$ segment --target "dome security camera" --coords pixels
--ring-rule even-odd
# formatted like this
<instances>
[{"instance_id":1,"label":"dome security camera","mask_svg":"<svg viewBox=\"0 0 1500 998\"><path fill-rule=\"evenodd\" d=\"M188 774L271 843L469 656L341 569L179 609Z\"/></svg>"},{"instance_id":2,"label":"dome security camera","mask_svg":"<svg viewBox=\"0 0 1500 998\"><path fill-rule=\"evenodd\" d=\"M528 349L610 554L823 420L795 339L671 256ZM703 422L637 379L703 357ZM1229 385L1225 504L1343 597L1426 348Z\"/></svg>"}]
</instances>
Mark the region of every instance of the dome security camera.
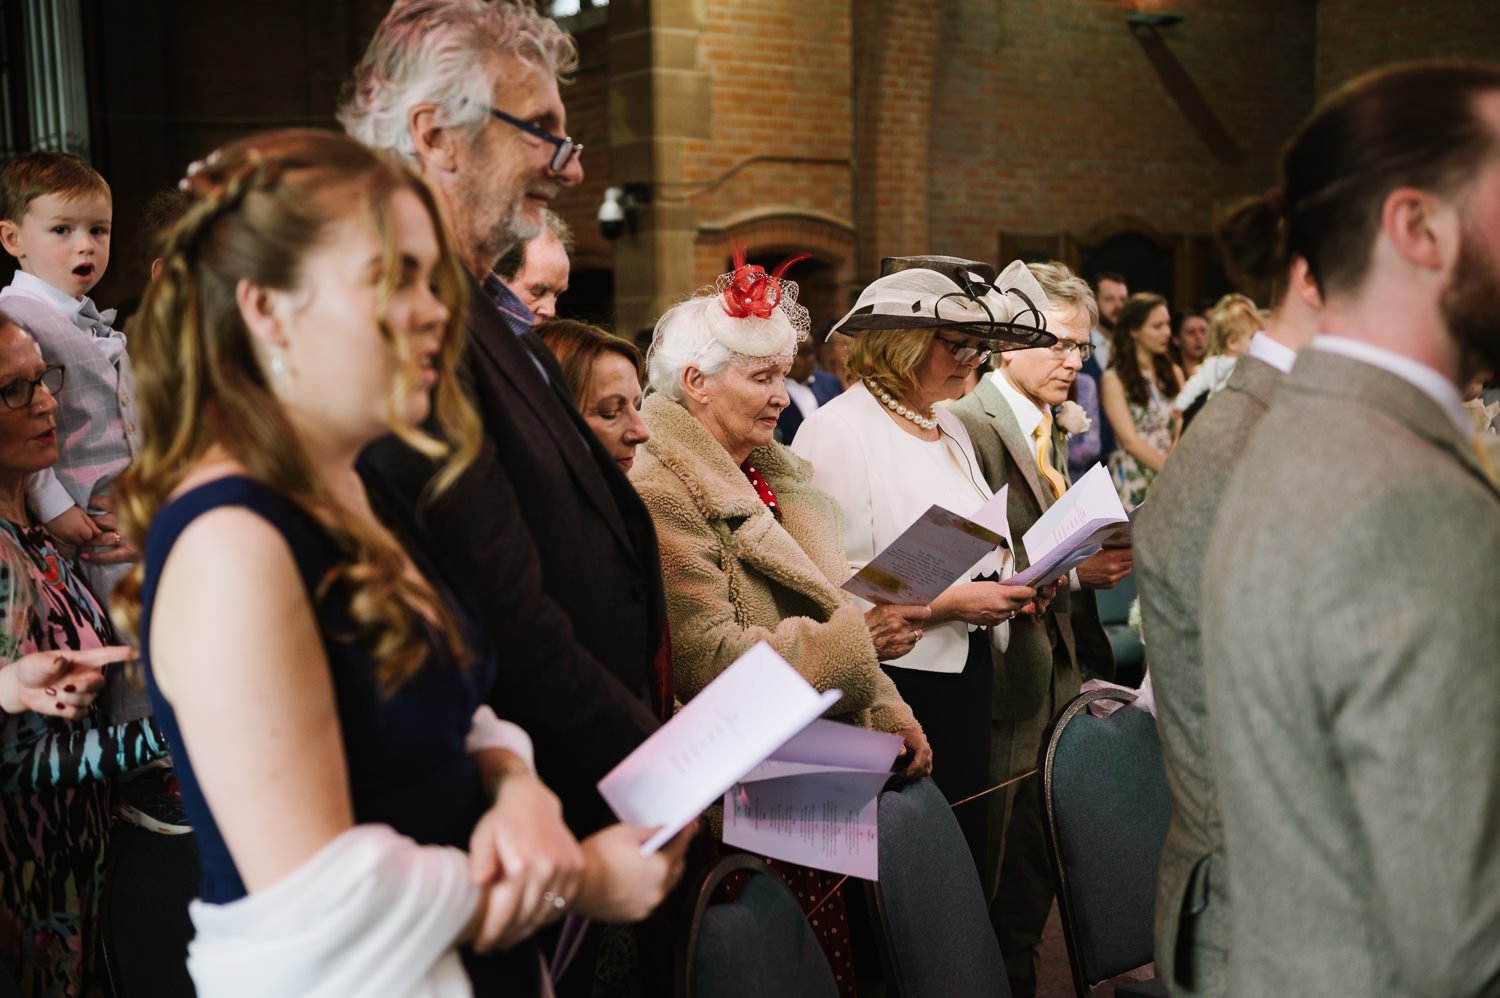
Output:
<instances>
[{"instance_id":1,"label":"dome security camera","mask_svg":"<svg viewBox=\"0 0 1500 998\"><path fill-rule=\"evenodd\" d=\"M598 209L596 218L601 233L606 240L615 241L624 233L626 225L626 212L622 202L624 191L619 187L609 187L605 192L603 201Z\"/></svg>"}]
</instances>

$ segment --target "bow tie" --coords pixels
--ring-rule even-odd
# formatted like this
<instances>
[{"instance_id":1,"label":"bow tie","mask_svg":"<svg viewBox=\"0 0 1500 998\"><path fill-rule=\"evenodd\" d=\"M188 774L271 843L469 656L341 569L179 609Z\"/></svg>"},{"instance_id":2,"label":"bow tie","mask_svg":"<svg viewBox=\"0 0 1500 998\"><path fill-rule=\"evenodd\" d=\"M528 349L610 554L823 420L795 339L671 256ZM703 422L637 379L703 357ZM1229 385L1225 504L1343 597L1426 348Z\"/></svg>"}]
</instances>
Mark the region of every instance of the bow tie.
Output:
<instances>
[{"instance_id":1,"label":"bow tie","mask_svg":"<svg viewBox=\"0 0 1500 998\"><path fill-rule=\"evenodd\" d=\"M113 332L112 325L117 313L117 309L98 310L90 300L85 300L75 315L75 323L79 328L96 336L108 336Z\"/></svg>"}]
</instances>

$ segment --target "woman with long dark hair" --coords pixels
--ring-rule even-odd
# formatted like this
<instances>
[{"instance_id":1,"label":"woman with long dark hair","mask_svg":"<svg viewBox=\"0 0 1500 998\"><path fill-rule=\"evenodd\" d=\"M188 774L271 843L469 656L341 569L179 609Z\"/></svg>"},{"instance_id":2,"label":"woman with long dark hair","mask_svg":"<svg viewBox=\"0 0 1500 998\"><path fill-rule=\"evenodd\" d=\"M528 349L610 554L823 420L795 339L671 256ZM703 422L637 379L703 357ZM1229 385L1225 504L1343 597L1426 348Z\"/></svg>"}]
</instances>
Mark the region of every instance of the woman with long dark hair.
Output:
<instances>
[{"instance_id":1,"label":"woman with long dark hair","mask_svg":"<svg viewBox=\"0 0 1500 998\"><path fill-rule=\"evenodd\" d=\"M1116 436L1116 448L1107 460L1122 502L1130 509L1145 500L1150 481L1161 468L1175 439L1178 426L1170 405L1184 381L1182 372L1170 359L1171 320L1166 300L1155 293L1136 293L1129 298L1122 310L1113 335L1111 362L1100 384L1101 406Z\"/></svg>"}]
</instances>

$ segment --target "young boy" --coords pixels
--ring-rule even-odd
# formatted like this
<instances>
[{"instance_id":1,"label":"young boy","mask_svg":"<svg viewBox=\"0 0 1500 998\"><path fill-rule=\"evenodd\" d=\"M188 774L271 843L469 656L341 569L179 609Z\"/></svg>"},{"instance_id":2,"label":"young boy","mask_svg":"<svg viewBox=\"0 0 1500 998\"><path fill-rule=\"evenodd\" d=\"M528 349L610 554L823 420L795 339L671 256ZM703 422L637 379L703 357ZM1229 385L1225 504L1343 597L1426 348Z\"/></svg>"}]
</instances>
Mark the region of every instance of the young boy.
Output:
<instances>
[{"instance_id":1,"label":"young boy","mask_svg":"<svg viewBox=\"0 0 1500 998\"><path fill-rule=\"evenodd\" d=\"M109 186L92 167L73 156L50 152L35 152L12 159L0 171L0 244L21 266L9 286L0 292L0 306L34 336L47 363L65 366L65 384L58 398L57 427L60 450L55 468L32 475L26 491L32 512L58 540L79 547L82 574L103 606L136 555L117 534L108 489L131 461L136 433L132 377L123 335L109 327L113 312L101 314L87 295L102 277L109 261L112 206ZM143 716L148 712L143 691L122 703L114 696L110 721L117 723Z\"/></svg>"}]
</instances>

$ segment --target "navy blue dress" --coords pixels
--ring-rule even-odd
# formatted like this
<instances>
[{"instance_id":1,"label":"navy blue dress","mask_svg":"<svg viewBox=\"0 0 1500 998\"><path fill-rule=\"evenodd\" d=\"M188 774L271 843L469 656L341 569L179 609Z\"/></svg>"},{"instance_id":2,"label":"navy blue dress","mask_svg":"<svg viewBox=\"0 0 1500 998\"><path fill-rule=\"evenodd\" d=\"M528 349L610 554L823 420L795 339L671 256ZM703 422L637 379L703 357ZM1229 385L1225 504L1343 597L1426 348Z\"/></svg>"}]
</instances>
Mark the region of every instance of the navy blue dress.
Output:
<instances>
[{"instance_id":1,"label":"navy blue dress","mask_svg":"<svg viewBox=\"0 0 1500 998\"><path fill-rule=\"evenodd\" d=\"M332 539L312 517L286 498L245 476L219 479L182 494L162 507L148 530L140 626L141 652L154 714L171 747L186 813L195 832L203 874L201 900L220 905L245 897L246 889L198 784L172 708L155 683L149 643L151 612L160 571L180 533L199 516L221 507L247 508L273 526L287 541L318 623L332 678L344 746L355 823L384 823L419 843L468 848L470 834L487 805L475 764L463 747L473 713L483 700L494 675L494 660L487 637L470 606L424 553L427 547L413 511L376 473L360 468L373 508L456 613L475 661L461 670L435 635L426 664L392 693L378 689L370 649L355 641L347 591L336 585L318 599L320 583L341 559ZM540 983L536 950L528 944L506 953L478 955L463 952L477 994L535 995ZM203 667L212 668L212 650L206 650Z\"/></svg>"}]
</instances>

